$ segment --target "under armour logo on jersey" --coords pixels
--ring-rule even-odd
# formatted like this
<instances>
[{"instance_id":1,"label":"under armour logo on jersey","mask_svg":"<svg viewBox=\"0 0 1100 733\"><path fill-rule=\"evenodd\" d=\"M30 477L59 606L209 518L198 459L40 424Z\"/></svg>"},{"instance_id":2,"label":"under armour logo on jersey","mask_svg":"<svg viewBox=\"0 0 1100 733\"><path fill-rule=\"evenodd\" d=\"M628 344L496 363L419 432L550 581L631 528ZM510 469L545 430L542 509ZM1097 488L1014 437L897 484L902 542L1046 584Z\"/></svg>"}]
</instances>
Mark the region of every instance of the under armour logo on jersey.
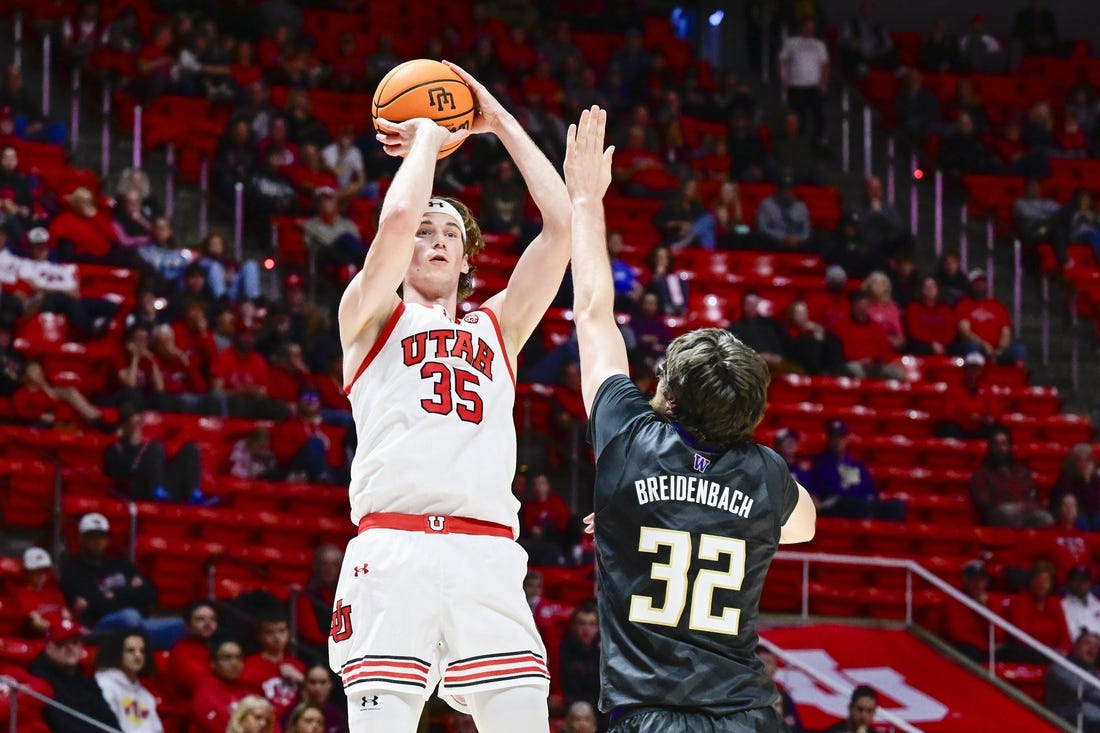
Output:
<instances>
[{"instance_id":1,"label":"under armour logo on jersey","mask_svg":"<svg viewBox=\"0 0 1100 733\"><path fill-rule=\"evenodd\" d=\"M694 470L698 472L705 472L711 463L710 460L696 453L694 456Z\"/></svg>"},{"instance_id":2,"label":"under armour logo on jersey","mask_svg":"<svg viewBox=\"0 0 1100 733\"><path fill-rule=\"evenodd\" d=\"M446 516L434 515L427 516L429 528L434 531L439 532L444 531Z\"/></svg>"},{"instance_id":3,"label":"under armour logo on jersey","mask_svg":"<svg viewBox=\"0 0 1100 733\"><path fill-rule=\"evenodd\" d=\"M368 563L361 564L363 565L353 567L354 577L359 577L361 573L364 576L368 574L369 570Z\"/></svg>"},{"instance_id":4,"label":"under armour logo on jersey","mask_svg":"<svg viewBox=\"0 0 1100 733\"><path fill-rule=\"evenodd\" d=\"M365 696L362 697L361 708L364 709L371 707L379 707L379 696L373 696L369 697Z\"/></svg>"}]
</instances>

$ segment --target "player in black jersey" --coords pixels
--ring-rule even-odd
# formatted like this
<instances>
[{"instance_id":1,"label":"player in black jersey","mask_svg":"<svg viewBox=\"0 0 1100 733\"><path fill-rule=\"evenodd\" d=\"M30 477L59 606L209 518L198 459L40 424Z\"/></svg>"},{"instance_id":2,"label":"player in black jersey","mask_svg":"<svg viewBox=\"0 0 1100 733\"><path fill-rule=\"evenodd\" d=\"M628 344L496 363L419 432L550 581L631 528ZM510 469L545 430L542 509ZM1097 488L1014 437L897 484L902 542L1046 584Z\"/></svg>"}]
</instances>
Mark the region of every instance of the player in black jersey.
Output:
<instances>
[{"instance_id":1,"label":"player in black jersey","mask_svg":"<svg viewBox=\"0 0 1100 733\"><path fill-rule=\"evenodd\" d=\"M574 319L578 334L583 392L596 459L595 514L597 581L602 650L600 710L611 713L615 733L739 733L787 730L772 705L778 693L755 654L758 605L768 567L779 544L812 539L816 515L811 498L791 477L784 460L770 449L752 442L752 432L763 417L770 374L758 355L723 329L700 329L678 337L668 346L654 400L648 402L628 377L627 353L613 314L614 290L606 247L603 196L610 181L612 149L603 150L606 112L587 112L568 134L565 174L573 206Z\"/></svg>"}]
</instances>

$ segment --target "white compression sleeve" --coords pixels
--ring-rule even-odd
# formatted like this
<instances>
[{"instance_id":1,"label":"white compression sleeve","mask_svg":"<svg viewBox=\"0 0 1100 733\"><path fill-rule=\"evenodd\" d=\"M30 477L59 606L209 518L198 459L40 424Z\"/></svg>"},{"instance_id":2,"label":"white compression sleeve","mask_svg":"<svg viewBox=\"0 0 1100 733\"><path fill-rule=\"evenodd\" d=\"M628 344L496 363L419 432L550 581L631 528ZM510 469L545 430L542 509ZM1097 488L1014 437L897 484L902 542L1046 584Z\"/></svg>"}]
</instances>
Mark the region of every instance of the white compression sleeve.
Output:
<instances>
[{"instance_id":1,"label":"white compression sleeve","mask_svg":"<svg viewBox=\"0 0 1100 733\"><path fill-rule=\"evenodd\" d=\"M467 696L467 702L476 723L479 733L515 733L519 731L526 733L549 733L547 695L544 689L532 686L518 686L509 688L477 693Z\"/></svg>"}]
</instances>

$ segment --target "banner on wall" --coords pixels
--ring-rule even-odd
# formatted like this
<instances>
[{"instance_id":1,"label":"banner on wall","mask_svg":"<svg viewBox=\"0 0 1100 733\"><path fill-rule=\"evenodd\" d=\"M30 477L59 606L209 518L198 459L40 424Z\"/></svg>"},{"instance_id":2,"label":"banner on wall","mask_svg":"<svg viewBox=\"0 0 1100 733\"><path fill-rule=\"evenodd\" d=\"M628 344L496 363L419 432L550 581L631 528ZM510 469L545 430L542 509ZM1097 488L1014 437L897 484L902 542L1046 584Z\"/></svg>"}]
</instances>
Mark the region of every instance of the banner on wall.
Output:
<instances>
[{"instance_id":1,"label":"banner on wall","mask_svg":"<svg viewBox=\"0 0 1100 733\"><path fill-rule=\"evenodd\" d=\"M878 692L880 706L927 733L1003 733L1006 721L1012 721L1012 730L1044 733L1058 729L983 678L945 657L907 631L832 624L817 624L808 626L761 629L762 636L808 665L849 686L868 685ZM806 730L821 730L847 717L848 695L834 692L798 669L788 667L778 670L777 681L785 687L797 705Z\"/></svg>"}]
</instances>

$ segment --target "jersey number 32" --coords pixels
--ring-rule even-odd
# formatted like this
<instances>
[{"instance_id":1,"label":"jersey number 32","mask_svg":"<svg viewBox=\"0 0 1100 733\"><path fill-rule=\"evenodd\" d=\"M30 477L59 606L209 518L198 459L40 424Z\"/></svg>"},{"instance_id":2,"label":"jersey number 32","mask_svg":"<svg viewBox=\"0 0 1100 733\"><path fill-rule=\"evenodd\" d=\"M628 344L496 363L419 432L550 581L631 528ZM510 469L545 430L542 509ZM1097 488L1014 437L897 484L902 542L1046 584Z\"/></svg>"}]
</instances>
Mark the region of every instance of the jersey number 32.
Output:
<instances>
[{"instance_id":1,"label":"jersey number 32","mask_svg":"<svg viewBox=\"0 0 1100 733\"><path fill-rule=\"evenodd\" d=\"M746 544L744 540L704 534L699 537L697 555L700 560L718 561L728 556L728 566L723 570L699 569L689 594L689 570L694 556L692 536L689 532L642 526L640 530L639 552L655 553L665 546L670 548L669 562L665 563L654 562L651 569L651 578L666 583L666 591L663 605L655 606L653 597L636 594L631 597L629 616L631 622L673 627L678 626L685 608L689 607L688 626L690 630L730 635L739 634L740 610L728 607L720 609L720 614L713 614L713 595L718 589L740 590L746 572Z\"/></svg>"}]
</instances>

